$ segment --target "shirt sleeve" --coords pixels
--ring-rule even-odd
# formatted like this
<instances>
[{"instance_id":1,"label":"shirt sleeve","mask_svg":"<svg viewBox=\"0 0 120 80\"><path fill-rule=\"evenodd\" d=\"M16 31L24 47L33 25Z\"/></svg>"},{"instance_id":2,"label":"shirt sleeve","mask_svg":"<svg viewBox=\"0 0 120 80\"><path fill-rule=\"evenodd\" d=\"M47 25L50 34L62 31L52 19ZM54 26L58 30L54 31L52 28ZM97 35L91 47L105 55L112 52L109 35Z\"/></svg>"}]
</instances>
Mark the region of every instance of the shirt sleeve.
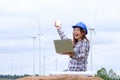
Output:
<instances>
[{"instance_id":1,"label":"shirt sleeve","mask_svg":"<svg viewBox=\"0 0 120 80\"><path fill-rule=\"evenodd\" d=\"M61 39L68 39L68 38L61 29L58 29L57 31Z\"/></svg>"},{"instance_id":2,"label":"shirt sleeve","mask_svg":"<svg viewBox=\"0 0 120 80\"><path fill-rule=\"evenodd\" d=\"M79 50L73 52L76 54L73 56L73 59L81 60L81 59L85 60L88 56L89 50L89 42L85 40L84 39L80 45L79 43L79 48L76 48Z\"/></svg>"}]
</instances>

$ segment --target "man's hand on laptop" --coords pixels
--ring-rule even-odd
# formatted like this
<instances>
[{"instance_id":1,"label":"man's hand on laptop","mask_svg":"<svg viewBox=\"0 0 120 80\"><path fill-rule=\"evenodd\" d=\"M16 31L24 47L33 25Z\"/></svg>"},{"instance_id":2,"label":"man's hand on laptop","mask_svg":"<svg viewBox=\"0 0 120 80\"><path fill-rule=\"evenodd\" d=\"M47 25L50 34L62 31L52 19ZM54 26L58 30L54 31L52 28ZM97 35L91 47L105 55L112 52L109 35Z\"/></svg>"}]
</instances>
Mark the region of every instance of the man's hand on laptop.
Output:
<instances>
[{"instance_id":1,"label":"man's hand on laptop","mask_svg":"<svg viewBox=\"0 0 120 80\"><path fill-rule=\"evenodd\" d=\"M63 51L64 55L69 55L71 59L73 57L74 53L72 52L64 52Z\"/></svg>"}]
</instances>

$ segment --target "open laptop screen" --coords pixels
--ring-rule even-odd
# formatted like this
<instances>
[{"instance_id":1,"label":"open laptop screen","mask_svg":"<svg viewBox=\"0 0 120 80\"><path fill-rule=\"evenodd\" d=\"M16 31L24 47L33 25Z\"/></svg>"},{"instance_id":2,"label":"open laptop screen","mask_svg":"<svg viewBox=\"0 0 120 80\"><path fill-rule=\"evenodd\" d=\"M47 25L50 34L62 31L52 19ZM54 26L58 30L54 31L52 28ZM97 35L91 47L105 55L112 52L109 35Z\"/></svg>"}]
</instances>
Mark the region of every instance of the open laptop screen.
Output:
<instances>
[{"instance_id":1,"label":"open laptop screen","mask_svg":"<svg viewBox=\"0 0 120 80\"><path fill-rule=\"evenodd\" d=\"M54 40L54 44L56 52L56 53L63 54L63 52L73 52L73 48L72 41L71 39L65 39L59 40L61 39L57 40Z\"/></svg>"}]
</instances>

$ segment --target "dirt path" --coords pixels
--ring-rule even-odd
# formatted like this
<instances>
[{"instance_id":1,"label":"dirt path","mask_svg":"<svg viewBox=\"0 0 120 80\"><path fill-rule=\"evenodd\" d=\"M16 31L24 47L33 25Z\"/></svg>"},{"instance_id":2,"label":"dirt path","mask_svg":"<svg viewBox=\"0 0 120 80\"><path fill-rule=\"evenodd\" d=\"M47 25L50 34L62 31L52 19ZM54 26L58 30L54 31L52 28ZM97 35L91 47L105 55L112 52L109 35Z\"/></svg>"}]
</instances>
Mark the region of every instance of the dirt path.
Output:
<instances>
[{"instance_id":1,"label":"dirt path","mask_svg":"<svg viewBox=\"0 0 120 80\"><path fill-rule=\"evenodd\" d=\"M92 77L84 76L80 76L66 75L59 75L55 76L31 76L23 78L17 79L18 80L103 80L103 79L96 77Z\"/></svg>"}]
</instances>

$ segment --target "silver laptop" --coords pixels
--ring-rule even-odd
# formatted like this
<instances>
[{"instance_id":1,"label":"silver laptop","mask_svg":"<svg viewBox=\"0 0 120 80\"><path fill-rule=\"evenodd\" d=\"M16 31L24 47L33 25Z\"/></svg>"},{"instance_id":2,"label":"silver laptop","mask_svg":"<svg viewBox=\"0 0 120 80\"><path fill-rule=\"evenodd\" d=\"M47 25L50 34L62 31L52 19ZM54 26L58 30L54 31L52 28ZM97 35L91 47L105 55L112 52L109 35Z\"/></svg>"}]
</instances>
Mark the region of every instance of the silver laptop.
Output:
<instances>
[{"instance_id":1,"label":"silver laptop","mask_svg":"<svg viewBox=\"0 0 120 80\"><path fill-rule=\"evenodd\" d=\"M73 52L73 48L72 41L71 39L65 39L59 40L61 39L57 40L54 40L54 44L56 52L56 53L63 54L63 52Z\"/></svg>"}]
</instances>

